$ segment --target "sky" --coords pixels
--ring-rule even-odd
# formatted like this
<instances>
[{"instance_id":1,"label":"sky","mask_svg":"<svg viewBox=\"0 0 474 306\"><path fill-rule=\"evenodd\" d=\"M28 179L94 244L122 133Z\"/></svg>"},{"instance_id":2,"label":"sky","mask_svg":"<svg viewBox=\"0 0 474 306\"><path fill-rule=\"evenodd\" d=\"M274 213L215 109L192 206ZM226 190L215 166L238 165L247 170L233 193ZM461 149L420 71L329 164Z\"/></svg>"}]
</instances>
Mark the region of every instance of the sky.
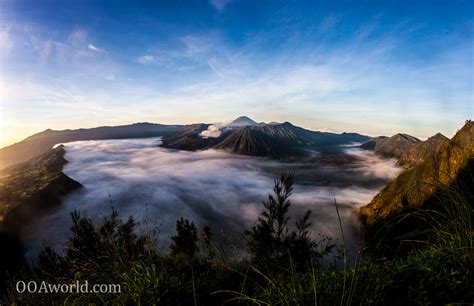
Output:
<instances>
[{"instance_id":1,"label":"sky","mask_svg":"<svg viewBox=\"0 0 474 306\"><path fill-rule=\"evenodd\" d=\"M450 138L469 119L474 118L474 1L248 1L226 0L192 1L100 1L0 0L0 147L11 144L46 128L61 129L148 122L171 124L226 122L244 114L258 121L287 121L308 129L339 132L352 131L372 135L391 135L402 131L424 139L440 131Z\"/></svg>"}]
</instances>

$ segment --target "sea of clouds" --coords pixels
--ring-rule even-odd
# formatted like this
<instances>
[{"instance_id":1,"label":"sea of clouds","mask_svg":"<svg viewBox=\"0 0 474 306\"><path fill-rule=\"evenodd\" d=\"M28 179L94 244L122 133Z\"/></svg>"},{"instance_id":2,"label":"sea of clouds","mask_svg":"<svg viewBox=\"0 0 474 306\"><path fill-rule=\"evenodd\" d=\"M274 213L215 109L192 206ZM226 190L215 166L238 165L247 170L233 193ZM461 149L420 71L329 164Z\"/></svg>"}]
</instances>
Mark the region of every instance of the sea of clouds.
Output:
<instances>
[{"instance_id":1,"label":"sea of clouds","mask_svg":"<svg viewBox=\"0 0 474 306\"><path fill-rule=\"evenodd\" d=\"M199 228L210 226L217 235L224 235L238 245L244 231L254 223L263 209L262 202L272 190L274 178L283 171L295 171L294 191L291 198L293 219L289 220L294 224L296 215L300 215L307 209L311 209L313 214L311 231L316 236L320 233L340 240L341 234L334 202L337 200L347 244L355 245L357 241L357 223L353 212L356 207L369 203L373 196L391 179L401 172L393 160L382 159L368 152L352 148L346 148L347 158L344 162L327 162L315 160L309 163L292 163L232 154L214 150L192 152L171 150L159 147L160 138L141 139L79 141L65 144L67 164L64 169L64 173L82 184L84 188L73 193L65 198L62 208L33 224L28 232L31 252L36 253L44 242L59 249L70 234L71 211L77 210L97 220L110 215L112 205L124 219L131 215L138 221L159 228L162 246L166 247L175 228L176 220L182 217L192 220Z\"/></svg>"}]
</instances>

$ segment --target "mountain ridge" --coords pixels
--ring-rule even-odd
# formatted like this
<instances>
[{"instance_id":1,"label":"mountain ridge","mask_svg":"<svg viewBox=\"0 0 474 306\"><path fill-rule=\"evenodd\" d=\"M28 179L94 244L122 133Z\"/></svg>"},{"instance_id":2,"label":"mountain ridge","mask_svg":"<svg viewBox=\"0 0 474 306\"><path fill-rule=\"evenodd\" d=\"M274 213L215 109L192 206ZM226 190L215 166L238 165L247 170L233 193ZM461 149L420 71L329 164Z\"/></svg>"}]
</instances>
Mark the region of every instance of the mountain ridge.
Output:
<instances>
[{"instance_id":1,"label":"mountain ridge","mask_svg":"<svg viewBox=\"0 0 474 306\"><path fill-rule=\"evenodd\" d=\"M468 119L465 124L446 145L441 146L438 151L431 155L425 160L413 168L402 173L377 194L368 205L358 209L358 214L364 226L370 233L385 236L387 229L386 224L390 224L391 220L407 212L418 209L429 208L439 200L441 194L450 188L467 182L468 187L463 189L472 192L472 187L474 175L474 123ZM394 225L397 229L397 235L401 237L405 229L417 227L405 220L405 228L398 221Z\"/></svg>"},{"instance_id":2,"label":"mountain ridge","mask_svg":"<svg viewBox=\"0 0 474 306\"><path fill-rule=\"evenodd\" d=\"M422 162L441 147L449 142L449 138L440 133L436 133L436 134L423 141L413 136L403 133L399 133L390 137L382 136L375 137L361 144L359 147L366 150L370 150L383 157L390 158L395 158L397 161L397 165L410 169Z\"/></svg>"},{"instance_id":3,"label":"mountain ridge","mask_svg":"<svg viewBox=\"0 0 474 306\"><path fill-rule=\"evenodd\" d=\"M411 168L421 163L425 160L431 155L436 153L439 149L449 143L449 138L440 133L438 133L423 141L419 142L412 146L401 154L398 159L397 164L403 167L407 168Z\"/></svg>"},{"instance_id":4,"label":"mountain ridge","mask_svg":"<svg viewBox=\"0 0 474 306\"><path fill-rule=\"evenodd\" d=\"M422 141L417 138L407 134L399 133L389 137L383 136L375 137L360 145L360 147L364 149L373 150L375 153L384 157L393 158L398 158L402 155L404 151L408 149L415 144Z\"/></svg>"}]
</instances>

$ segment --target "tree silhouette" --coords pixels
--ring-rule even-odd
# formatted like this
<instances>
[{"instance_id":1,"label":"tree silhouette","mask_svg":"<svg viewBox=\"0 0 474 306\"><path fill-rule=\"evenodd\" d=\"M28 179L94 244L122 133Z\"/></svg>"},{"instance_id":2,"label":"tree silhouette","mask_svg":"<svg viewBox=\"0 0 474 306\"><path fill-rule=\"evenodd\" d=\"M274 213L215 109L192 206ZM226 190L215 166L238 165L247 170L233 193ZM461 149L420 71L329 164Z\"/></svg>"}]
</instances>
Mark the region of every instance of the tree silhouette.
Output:
<instances>
[{"instance_id":1,"label":"tree silhouette","mask_svg":"<svg viewBox=\"0 0 474 306\"><path fill-rule=\"evenodd\" d=\"M172 242L170 248L173 254L182 254L187 256L191 258L194 257L199 250L197 243L198 239L197 234L197 229L193 222L190 221L181 217L176 223L176 235L171 237Z\"/></svg>"},{"instance_id":2,"label":"tree silhouette","mask_svg":"<svg viewBox=\"0 0 474 306\"><path fill-rule=\"evenodd\" d=\"M295 224L296 230L290 231L288 224L290 219L289 214L289 209L291 205L290 197L293 190L294 177L292 173L281 174L274 182L273 194L268 194L268 200L263 202L265 209L250 230L245 232L248 252L252 257L254 261L265 265L274 264L278 265L281 261L290 259L297 266L302 266L308 263L317 256L316 248L317 244L311 239L308 229L311 224L309 221L311 213L310 209L306 212L303 217Z\"/></svg>"}]
</instances>

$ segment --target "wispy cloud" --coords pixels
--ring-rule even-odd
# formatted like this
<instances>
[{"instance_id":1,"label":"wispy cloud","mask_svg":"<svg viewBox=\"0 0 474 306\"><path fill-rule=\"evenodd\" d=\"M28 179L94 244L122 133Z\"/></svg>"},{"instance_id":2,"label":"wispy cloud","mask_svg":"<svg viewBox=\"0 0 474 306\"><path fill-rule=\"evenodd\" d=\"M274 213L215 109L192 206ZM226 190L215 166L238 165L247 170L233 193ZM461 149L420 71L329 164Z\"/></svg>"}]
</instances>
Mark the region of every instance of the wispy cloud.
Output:
<instances>
[{"instance_id":1,"label":"wispy cloud","mask_svg":"<svg viewBox=\"0 0 474 306\"><path fill-rule=\"evenodd\" d=\"M74 60L76 58L92 58L96 55L104 56L107 52L103 49L100 48L89 42L89 35L87 30L81 27L76 26L67 36L67 38L63 41L58 40L57 37L51 37L48 33L44 33L36 29L29 27L25 27L25 36L24 46L32 49L38 57L38 61L42 64L47 63L51 58L55 58L64 61Z\"/></svg>"},{"instance_id":2,"label":"wispy cloud","mask_svg":"<svg viewBox=\"0 0 474 306\"><path fill-rule=\"evenodd\" d=\"M212 6L219 12L221 12L230 2L230 0L210 0L209 2L211 6Z\"/></svg>"},{"instance_id":3,"label":"wispy cloud","mask_svg":"<svg viewBox=\"0 0 474 306\"><path fill-rule=\"evenodd\" d=\"M89 43L87 47L90 50L101 53L105 53L105 50L101 49L97 47L92 44Z\"/></svg>"},{"instance_id":4,"label":"wispy cloud","mask_svg":"<svg viewBox=\"0 0 474 306\"><path fill-rule=\"evenodd\" d=\"M143 65L157 63L157 60L155 56L151 55L145 55L138 57L136 60L136 62Z\"/></svg>"}]
</instances>

